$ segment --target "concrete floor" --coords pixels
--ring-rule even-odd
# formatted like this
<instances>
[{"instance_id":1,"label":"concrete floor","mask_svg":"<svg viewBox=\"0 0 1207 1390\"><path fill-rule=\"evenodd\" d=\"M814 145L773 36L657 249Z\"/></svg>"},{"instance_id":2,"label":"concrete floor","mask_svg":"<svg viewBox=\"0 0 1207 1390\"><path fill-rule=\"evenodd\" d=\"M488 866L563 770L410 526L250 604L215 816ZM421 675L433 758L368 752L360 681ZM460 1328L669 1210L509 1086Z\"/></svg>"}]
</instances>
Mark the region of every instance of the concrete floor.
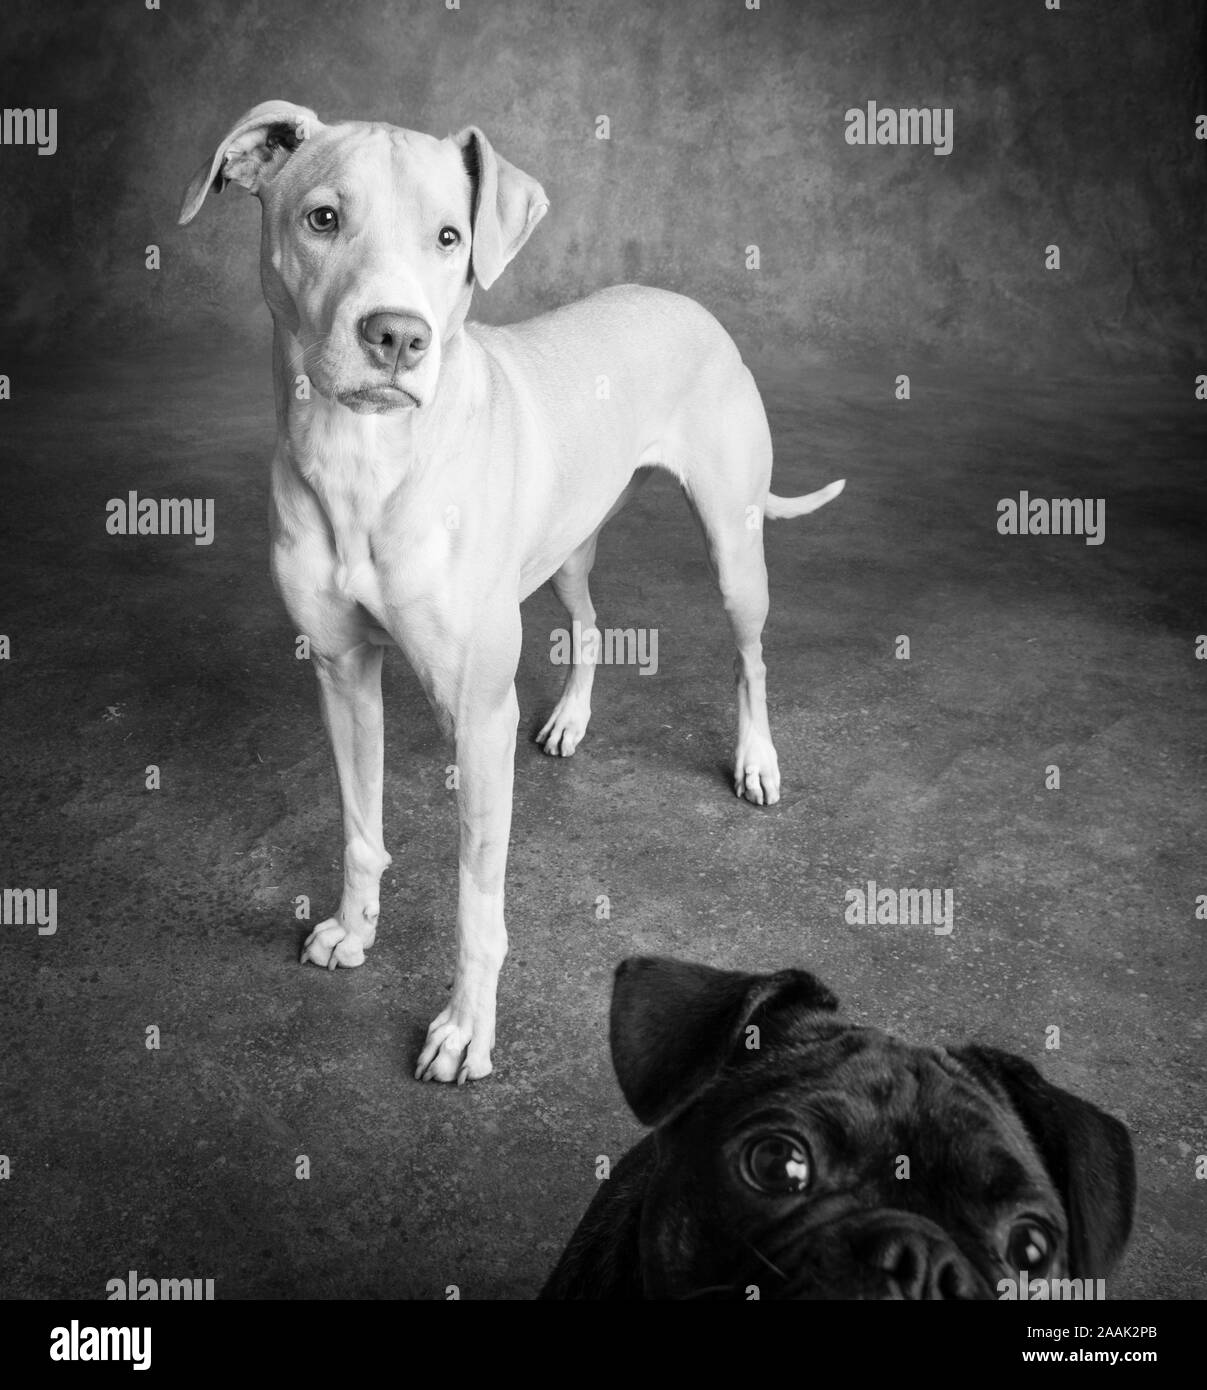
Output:
<instances>
[{"instance_id":1,"label":"concrete floor","mask_svg":"<svg viewBox=\"0 0 1207 1390\"><path fill-rule=\"evenodd\" d=\"M734 718L728 635L693 522L670 482L655 479L605 534L593 586L603 625L658 627L660 674L602 670L587 743L565 763L520 742L509 887L512 954L503 978L495 1076L460 1091L410 1080L415 1050L448 985L455 882L455 818L443 746L417 684L396 653L387 663L387 875L378 943L365 970L332 974L298 964L297 893L328 913L339 884L338 805L313 682L268 579L265 509L272 422L267 351L219 352L195 341L68 367L16 369L5 421L2 631L13 641L3 680L1 885L58 888L58 934L5 926L0 981L0 1153L10 1154L0 1297L100 1297L113 1276L213 1277L218 1298L355 1298L530 1297L593 1193L596 1155L617 1156L639 1135L610 1074L605 1022L612 966L630 952L679 954L734 968L810 967L861 1017L921 1041L982 1039L1027 1054L1051 1076L1126 1119L1137 1139L1141 1192L1135 1237L1112 1294L1155 1299L1204 1297L1203 1068L1203 856L1206 663L1194 660L1193 636L1204 629L1204 416L1184 386L1118 376L1050 385L914 370L912 403L892 400L892 371L813 368L766 381L781 494L848 477L847 494L816 516L771 527L770 706L786 788L782 805L762 812L736 800L726 786ZM108 537L104 503L129 491L216 499L216 543ZM1107 543L997 536L995 504L1019 492L1107 498ZM867 881L956 889L956 932L845 925L844 892ZM519 685L523 734L539 728L560 686L547 646L561 611L545 590L529 601ZM1062 1050L1043 1053L1046 1025L1062 1028ZM1044 791L1043 770L1059 762L1063 789ZM912 660L893 660L896 635L910 635ZM162 790L143 789L147 764L162 767ZM611 921L594 919L597 894L610 895ZM158 1053L143 1046L149 1024L163 1030Z\"/></svg>"}]
</instances>

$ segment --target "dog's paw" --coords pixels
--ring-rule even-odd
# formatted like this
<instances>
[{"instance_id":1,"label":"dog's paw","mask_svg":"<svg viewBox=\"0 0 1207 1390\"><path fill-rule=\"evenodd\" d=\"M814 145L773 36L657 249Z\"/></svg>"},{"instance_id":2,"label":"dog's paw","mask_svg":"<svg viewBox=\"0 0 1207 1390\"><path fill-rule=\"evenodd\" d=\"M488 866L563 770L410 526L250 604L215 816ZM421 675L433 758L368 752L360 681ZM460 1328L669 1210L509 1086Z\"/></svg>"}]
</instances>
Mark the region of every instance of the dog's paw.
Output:
<instances>
[{"instance_id":1,"label":"dog's paw","mask_svg":"<svg viewBox=\"0 0 1207 1390\"><path fill-rule=\"evenodd\" d=\"M339 966L350 968L363 965L365 957L365 949L373 942L351 932L334 919L328 919L313 930L304 943L300 959L300 963L310 962L333 971Z\"/></svg>"},{"instance_id":2,"label":"dog's paw","mask_svg":"<svg viewBox=\"0 0 1207 1390\"><path fill-rule=\"evenodd\" d=\"M773 745L766 738L750 739L739 748L735 759L734 790L737 795L756 805L775 805L780 799L780 777L777 759Z\"/></svg>"},{"instance_id":3,"label":"dog's paw","mask_svg":"<svg viewBox=\"0 0 1207 1390\"><path fill-rule=\"evenodd\" d=\"M492 1073L490 1050L493 1041L492 1030L477 1030L470 1021L462 1023L455 1021L451 1007L442 1012L431 1024L416 1066L415 1076L417 1080L452 1082L462 1085L467 1081L480 1079Z\"/></svg>"},{"instance_id":4,"label":"dog's paw","mask_svg":"<svg viewBox=\"0 0 1207 1390\"><path fill-rule=\"evenodd\" d=\"M589 700L563 694L549 719L538 734L536 740L548 755L568 757L573 754L585 734L589 722L591 711Z\"/></svg>"}]
</instances>

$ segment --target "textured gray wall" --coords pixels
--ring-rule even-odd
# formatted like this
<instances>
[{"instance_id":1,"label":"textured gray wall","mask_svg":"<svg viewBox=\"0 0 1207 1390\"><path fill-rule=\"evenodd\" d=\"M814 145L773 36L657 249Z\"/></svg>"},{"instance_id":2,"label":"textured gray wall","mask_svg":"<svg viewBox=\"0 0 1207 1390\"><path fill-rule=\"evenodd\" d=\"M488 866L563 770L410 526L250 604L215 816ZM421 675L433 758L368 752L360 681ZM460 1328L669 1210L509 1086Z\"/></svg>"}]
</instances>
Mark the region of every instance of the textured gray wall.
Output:
<instances>
[{"instance_id":1,"label":"textured gray wall","mask_svg":"<svg viewBox=\"0 0 1207 1390\"><path fill-rule=\"evenodd\" d=\"M259 208L237 188L207 206L192 228L177 231L174 218L185 179L243 109L276 95L311 105L321 117L366 116L443 134L476 121L504 155L542 180L553 208L518 261L474 313L504 321L626 279L687 291L721 315L746 353L898 355L902 350L1023 366L1191 360L1202 344L1205 144L1194 140L1193 118L1203 107L1204 6L1194 0L1065 0L1056 14L1037 0L765 0L754 13L736 0L468 0L451 13L441 0L162 0L163 7L7 0L0 104L59 108L58 154L0 146L5 215L0 221L0 315L6 344L55 344L64 325L112 345L124 335L201 330L204 320L260 332L267 323L255 272ZM848 146L844 110L867 103L954 107L954 152ZM146 243L163 246L163 270L143 269ZM1043 246L1061 246L1063 270L1044 271ZM761 247L761 270L747 271L742 252L751 241ZM610 116L612 140L595 139L594 118Z\"/></svg>"}]
</instances>

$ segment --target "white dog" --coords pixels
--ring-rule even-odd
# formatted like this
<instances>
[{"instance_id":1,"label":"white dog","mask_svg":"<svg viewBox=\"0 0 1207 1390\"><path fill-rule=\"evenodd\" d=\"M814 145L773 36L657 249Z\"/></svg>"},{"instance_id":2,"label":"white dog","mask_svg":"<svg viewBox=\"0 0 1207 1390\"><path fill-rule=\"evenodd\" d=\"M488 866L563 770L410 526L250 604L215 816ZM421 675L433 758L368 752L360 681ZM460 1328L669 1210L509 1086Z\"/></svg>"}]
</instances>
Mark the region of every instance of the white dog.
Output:
<instances>
[{"instance_id":1,"label":"white dog","mask_svg":"<svg viewBox=\"0 0 1207 1390\"><path fill-rule=\"evenodd\" d=\"M549 205L540 184L499 157L477 127L444 140L378 123L324 124L304 106L269 101L237 121L186 191L179 222L190 222L210 191L238 182L262 200L261 284L273 318L278 443L272 466L272 565L276 583L298 631L309 636L338 773L345 835L344 886L338 913L311 932L301 958L329 968L360 965L376 934L380 876L388 863L382 828L383 726L380 675L384 646L405 652L455 748L461 830L456 966L450 1003L430 1025L416 1076L460 1083L490 1072L497 980L507 947L503 908L518 710L514 681L521 641L520 602L548 579L583 633L595 628L588 583L600 527L626 500L638 468L659 465L679 479L702 525L737 644L738 724L734 780L736 793L761 806L779 800L779 773L767 718L761 635L768 607L762 519L802 515L835 497L843 483L791 500L770 494L771 442L759 393L731 338L703 308L679 295L634 286L616 287L519 325L497 328L464 323L475 283L489 287L527 240ZM594 665L572 664L560 700L539 736L547 753L571 755L587 728Z\"/></svg>"}]
</instances>

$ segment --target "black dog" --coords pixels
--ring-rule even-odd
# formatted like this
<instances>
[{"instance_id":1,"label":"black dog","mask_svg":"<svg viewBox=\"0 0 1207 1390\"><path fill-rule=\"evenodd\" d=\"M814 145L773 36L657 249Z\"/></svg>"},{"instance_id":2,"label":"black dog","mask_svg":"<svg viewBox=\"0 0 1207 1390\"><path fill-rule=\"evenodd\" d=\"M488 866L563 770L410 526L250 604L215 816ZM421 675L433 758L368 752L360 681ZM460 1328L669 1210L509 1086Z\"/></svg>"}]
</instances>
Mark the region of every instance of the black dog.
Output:
<instances>
[{"instance_id":1,"label":"black dog","mask_svg":"<svg viewBox=\"0 0 1207 1390\"><path fill-rule=\"evenodd\" d=\"M839 1019L834 994L805 971L749 976L671 960L633 957L616 971L611 1016L611 1052L621 1088L638 1119L657 1128L624 1157L601 1187L540 1296L546 1298L988 1299L1053 1290L1051 1297L1103 1296L1069 1280L1101 1280L1118 1261L1130 1231L1134 1199L1134 1164L1129 1133L1119 1121L1044 1080L1031 1063L979 1044L950 1050L915 1046Z\"/></svg>"}]
</instances>

